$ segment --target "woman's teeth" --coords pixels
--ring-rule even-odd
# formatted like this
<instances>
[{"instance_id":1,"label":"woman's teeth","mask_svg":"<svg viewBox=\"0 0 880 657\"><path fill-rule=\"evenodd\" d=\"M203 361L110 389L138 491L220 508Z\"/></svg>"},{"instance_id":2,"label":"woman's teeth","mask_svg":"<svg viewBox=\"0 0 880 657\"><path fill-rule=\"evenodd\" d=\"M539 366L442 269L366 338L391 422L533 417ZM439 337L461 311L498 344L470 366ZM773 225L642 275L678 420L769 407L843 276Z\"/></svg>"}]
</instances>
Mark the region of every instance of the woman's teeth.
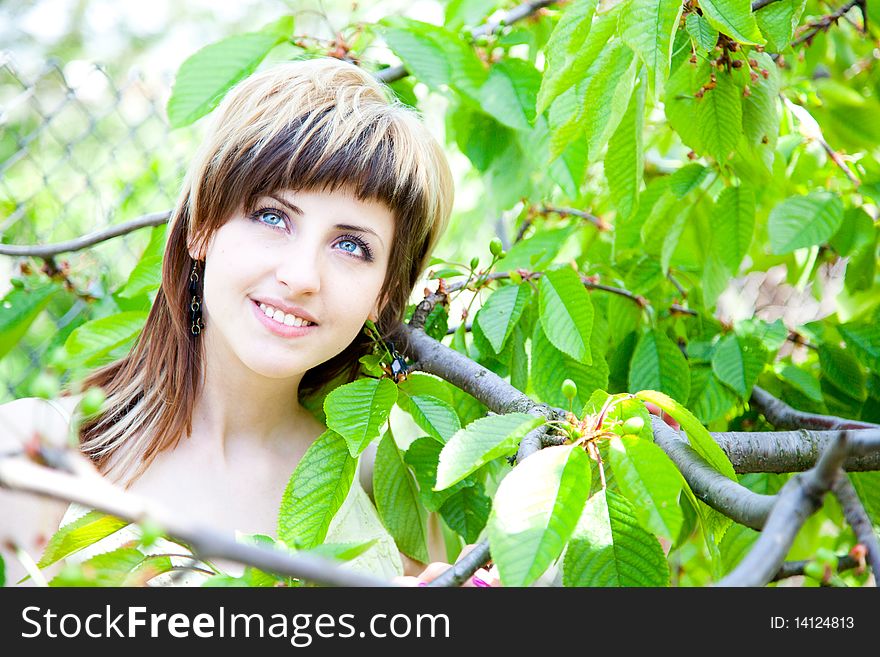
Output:
<instances>
[{"instance_id":1,"label":"woman's teeth","mask_svg":"<svg viewBox=\"0 0 880 657\"><path fill-rule=\"evenodd\" d=\"M266 316L280 323L290 326L310 326L314 324L291 314L285 313L279 309L276 309L264 303L260 303L259 306Z\"/></svg>"}]
</instances>

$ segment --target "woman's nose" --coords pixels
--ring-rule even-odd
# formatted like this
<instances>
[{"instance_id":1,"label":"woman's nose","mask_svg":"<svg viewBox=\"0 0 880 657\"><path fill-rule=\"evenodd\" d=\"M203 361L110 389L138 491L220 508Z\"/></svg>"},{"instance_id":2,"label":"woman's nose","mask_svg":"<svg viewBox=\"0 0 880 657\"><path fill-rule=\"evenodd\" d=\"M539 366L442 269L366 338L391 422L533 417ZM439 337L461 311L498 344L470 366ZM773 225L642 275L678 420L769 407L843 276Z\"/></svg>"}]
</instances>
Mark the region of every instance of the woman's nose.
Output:
<instances>
[{"instance_id":1,"label":"woman's nose","mask_svg":"<svg viewBox=\"0 0 880 657\"><path fill-rule=\"evenodd\" d=\"M313 294L319 291L320 287L321 270L320 255L317 248L308 245L304 239L293 248L280 255L280 259L276 267L276 274L278 281L288 287L292 295L301 294Z\"/></svg>"}]
</instances>

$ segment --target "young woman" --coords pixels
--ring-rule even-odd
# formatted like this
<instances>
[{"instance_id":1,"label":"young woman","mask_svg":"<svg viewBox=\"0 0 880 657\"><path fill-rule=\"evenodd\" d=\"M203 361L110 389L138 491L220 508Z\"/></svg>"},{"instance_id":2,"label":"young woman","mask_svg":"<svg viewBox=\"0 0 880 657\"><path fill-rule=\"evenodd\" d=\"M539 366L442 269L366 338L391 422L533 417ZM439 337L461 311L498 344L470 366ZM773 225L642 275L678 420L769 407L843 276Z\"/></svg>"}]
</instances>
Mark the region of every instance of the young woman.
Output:
<instances>
[{"instance_id":1,"label":"young woman","mask_svg":"<svg viewBox=\"0 0 880 657\"><path fill-rule=\"evenodd\" d=\"M226 530L274 535L280 499L291 473L311 443L327 430L302 403L329 381L352 382L359 372L359 358L372 350L363 328L369 318L386 338L402 320L409 297L452 213L453 181L443 151L412 110L394 100L370 74L347 62L323 58L280 64L250 76L229 92L215 111L205 141L191 164L169 226L160 288L143 330L129 355L90 374L81 386L101 385L108 397L101 415L82 422L79 436L82 450L108 478L130 490L171 506L184 515ZM405 583L431 579L443 568L402 561L357 479L330 529L328 540L372 532L381 540L360 558L359 567L390 577L406 572ZM77 558L108 549L131 536L119 532ZM431 543L431 558L441 560L444 553L435 525ZM72 504L61 524L66 524L88 510ZM361 480L369 486L369 454L362 455ZM76 398L60 399L61 413L71 413Z\"/></svg>"}]
</instances>

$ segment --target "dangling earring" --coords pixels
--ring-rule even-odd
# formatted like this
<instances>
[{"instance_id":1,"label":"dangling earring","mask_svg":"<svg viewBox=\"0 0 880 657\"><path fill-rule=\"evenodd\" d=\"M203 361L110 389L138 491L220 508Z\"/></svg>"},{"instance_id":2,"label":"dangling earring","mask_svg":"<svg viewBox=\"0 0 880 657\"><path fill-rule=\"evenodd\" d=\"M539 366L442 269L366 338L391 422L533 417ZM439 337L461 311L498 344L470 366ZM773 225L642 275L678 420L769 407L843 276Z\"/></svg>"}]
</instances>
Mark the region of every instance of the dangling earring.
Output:
<instances>
[{"instance_id":1,"label":"dangling earring","mask_svg":"<svg viewBox=\"0 0 880 657\"><path fill-rule=\"evenodd\" d=\"M192 335L199 335L204 325L202 318L201 305L201 299L198 294L199 288L199 275L197 270L198 264L198 260L193 260L193 268L190 277L190 284L189 288L191 300L190 305L191 331Z\"/></svg>"}]
</instances>

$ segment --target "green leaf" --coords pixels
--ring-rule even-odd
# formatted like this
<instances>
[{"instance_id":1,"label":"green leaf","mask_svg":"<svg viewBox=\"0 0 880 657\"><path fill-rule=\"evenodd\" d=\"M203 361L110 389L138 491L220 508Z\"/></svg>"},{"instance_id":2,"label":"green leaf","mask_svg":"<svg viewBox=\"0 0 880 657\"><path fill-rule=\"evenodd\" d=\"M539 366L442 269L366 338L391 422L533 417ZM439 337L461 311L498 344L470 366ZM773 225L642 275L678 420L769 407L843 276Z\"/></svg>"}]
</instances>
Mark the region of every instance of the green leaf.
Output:
<instances>
[{"instance_id":1,"label":"green leaf","mask_svg":"<svg viewBox=\"0 0 880 657\"><path fill-rule=\"evenodd\" d=\"M630 436L622 437L616 436L609 439L609 456L615 479L622 493L629 499L640 522L645 529L671 540L677 537L683 521L683 515L678 503L678 496L681 490L683 481L681 474L661 449L652 442Z\"/></svg>"},{"instance_id":2,"label":"green leaf","mask_svg":"<svg viewBox=\"0 0 880 657\"><path fill-rule=\"evenodd\" d=\"M760 533L751 528L738 524L734 524L725 532L724 537L719 545L719 550L721 555L723 572L726 574L733 570L751 549L757 539L760 535Z\"/></svg>"},{"instance_id":3,"label":"green leaf","mask_svg":"<svg viewBox=\"0 0 880 657\"><path fill-rule=\"evenodd\" d=\"M705 148L702 142L700 125L696 118L702 99L697 99L695 95L704 83L709 81L709 75L712 70L708 63L702 59L698 59L697 63L692 65L687 60L674 70L667 83L664 101L666 117L670 125L680 137L682 142L697 152L705 152Z\"/></svg>"},{"instance_id":4,"label":"green leaf","mask_svg":"<svg viewBox=\"0 0 880 657\"><path fill-rule=\"evenodd\" d=\"M342 505L352 485L358 461L350 455L343 437L331 430L323 433L308 449L296 467L284 491L278 517L278 537L288 545L300 548L310 548L323 542L332 518Z\"/></svg>"},{"instance_id":5,"label":"green leaf","mask_svg":"<svg viewBox=\"0 0 880 657\"><path fill-rule=\"evenodd\" d=\"M864 401L867 396L865 384L866 376L859 363L851 353L833 344L820 344L819 349L819 359L823 378L829 381L842 393L859 401Z\"/></svg>"},{"instance_id":6,"label":"green leaf","mask_svg":"<svg viewBox=\"0 0 880 657\"><path fill-rule=\"evenodd\" d=\"M502 481L495 496L487 527L490 549L503 586L527 586L534 582L559 556L577 524L590 490L590 461L580 446L550 446L532 455L509 473Z\"/></svg>"},{"instance_id":7,"label":"green leaf","mask_svg":"<svg viewBox=\"0 0 880 657\"><path fill-rule=\"evenodd\" d=\"M699 365L691 362L691 392L688 406L696 417L704 424L720 419L737 403L738 397L716 377L710 365Z\"/></svg>"},{"instance_id":8,"label":"green leaf","mask_svg":"<svg viewBox=\"0 0 880 657\"><path fill-rule=\"evenodd\" d=\"M768 71L769 75L767 79L760 77L750 85L750 94L743 99L743 132L749 144L760 153L760 149L766 149L771 159L765 164L772 165L773 150L777 144L780 125L779 99L780 79L776 64L767 53L752 52L749 57L755 59L759 67Z\"/></svg>"},{"instance_id":9,"label":"green leaf","mask_svg":"<svg viewBox=\"0 0 880 657\"><path fill-rule=\"evenodd\" d=\"M716 85L714 89L706 90L696 104L696 118L701 142L708 153L721 163L726 162L731 151L735 149L742 133L742 113L741 90L731 74L719 70L716 74Z\"/></svg>"},{"instance_id":10,"label":"green leaf","mask_svg":"<svg viewBox=\"0 0 880 657\"><path fill-rule=\"evenodd\" d=\"M705 52L710 53L714 50L718 40L719 34L717 30L711 26L707 19L702 16L695 13L690 13L686 19L686 28L688 33L695 41L698 47Z\"/></svg>"},{"instance_id":11,"label":"green leaf","mask_svg":"<svg viewBox=\"0 0 880 657\"><path fill-rule=\"evenodd\" d=\"M668 77L672 50L673 38L679 22L683 6L679 0L631 0L621 18L621 36L625 43L636 52L647 68L649 84L654 96L658 97Z\"/></svg>"},{"instance_id":12,"label":"green leaf","mask_svg":"<svg viewBox=\"0 0 880 657\"><path fill-rule=\"evenodd\" d=\"M604 159L604 172L607 179L610 193L619 217L626 217L633 213L638 204L638 197L643 178L644 163L643 126L645 107L645 93L646 85L638 83L630 99L628 108L616 130L609 140L608 150Z\"/></svg>"},{"instance_id":13,"label":"green leaf","mask_svg":"<svg viewBox=\"0 0 880 657\"><path fill-rule=\"evenodd\" d=\"M818 380L808 372L798 367L790 364L783 366L779 373L781 378L814 401L821 403L823 399L821 388Z\"/></svg>"},{"instance_id":14,"label":"green leaf","mask_svg":"<svg viewBox=\"0 0 880 657\"><path fill-rule=\"evenodd\" d=\"M496 458L509 455L515 452L521 439L532 430L544 424L545 420L543 416L538 417L524 413L510 413L502 415L493 415L476 420L457 432L442 449L437 470L437 482L433 490L441 491L460 481L483 465Z\"/></svg>"},{"instance_id":15,"label":"green leaf","mask_svg":"<svg viewBox=\"0 0 880 657\"><path fill-rule=\"evenodd\" d=\"M864 324L852 322L837 326L839 332L847 344L860 358L865 365L876 372L880 372L880 327L877 323Z\"/></svg>"},{"instance_id":16,"label":"green leaf","mask_svg":"<svg viewBox=\"0 0 880 657\"><path fill-rule=\"evenodd\" d=\"M642 390L660 390L678 400L687 401L690 388L690 377L687 362L678 347L661 331L653 330L644 334L639 341L632 358L629 372L628 391L635 392Z\"/></svg>"},{"instance_id":17,"label":"green leaf","mask_svg":"<svg viewBox=\"0 0 880 657\"><path fill-rule=\"evenodd\" d=\"M634 86L634 81L638 63L633 52L620 41L612 41L610 46L602 52L593 75L586 86L582 100L580 116L584 122L583 126L586 132L589 162L595 161L620 123L627 109ZM595 102L596 98L601 98L604 102Z\"/></svg>"},{"instance_id":18,"label":"green leaf","mask_svg":"<svg viewBox=\"0 0 880 657\"><path fill-rule=\"evenodd\" d=\"M378 540L374 538L366 541L359 542L337 543L325 543L313 547L306 551L310 554L314 554L325 558L332 559L344 562L352 560L364 553L376 544Z\"/></svg>"},{"instance_id":19,"label":"green leaf","mask_svg":"<svg viewBox=\"0 0 880 657\"><path fill-rule=\"evenodd\" d=\"M53 587L116 587L137 585L130 580L137 579L137 569L145 560L145 555L137 549L129 547L121 547L114 550L96 555L78 565L70 564L48 583ZM169 571L172 565L168 557L161 556L153 558L149 573L142 570L142 575L154 575Z\"/></svg>"},{"instance_id":20,"label":"green leaf","mask_svg":"<svg viewBox=\"0 0 880 657\"><path fill-rule=\"evenodd\" d=\"M161 224L152 228L149 242L138 262L135 266L121 290L115 295L122 298L134 298L142 294L148 293L158 289L161 284L161 274L163 257L166 240L167 224Z\"/></svg>"},{"instance_id":21,"label":"green leaf","mask_svg":"<svg viewBox=\"0 0 880 657\"><path fill-rule=\"evenodd\" d=\"M358 456L379 433L381 428L387 420L398 396L395 384L387 378L377 379L364 378L338 387L328 394L323 403L327 426L344 437L352 457Z\"/></svg>"},{"instance_id":22,"label":"green leaf","mask_svg":"<svg viewBox=\"0 0 880 657\"><path fill-rule=\"evenodd\" d=\"M550 159L555 159L571 144L587 131L589 158L593 159L611 134L625 111L631 91L636 62L633 52L619 40L609 41L616 25L616 12L609 12L596 21L584 46L577 75L571 79L577 82L557 97L550 106L548 116L551 133L550 148ZM606 98L605 104L592 102L597 97Z\"/></svg>"},{"instance_id":23,"label":"green leaf","mask_svg":"<svg viewBox=\"0 0 880 657\"><path fill-rule=\"evenodd\" d=\"M782 0L771 3L754 14L758 25L762 33L766 37L768 50L772 52L780 52L788 48L806 4L806 0Z\"/></svg>"},{"instance_id":24,"label":"green leaf","mask_svg":"<svg viewBox=\"0 0 880 657\"><path fill-rule=\"evenodd\" d=\"M727 187L721 192L716 200L716 210L713 225L713 250L730 271L737 272L742 261L749 249L753 236L755 224L755 198L751 190L741 187Z\"/></svg>"},{"instance_id":25,"label":"green leaf","mask_svg":"<svg viewBox=\"0 0 880 657\"><path fill-rule=\"evenodd\" d=\"M435 90L442 91L444 86L451 86L475 104L479 104L481 96L480 88L486 80L487 72L470 45L457 34L441 27L401 16L394 15L386 17L379 22L379 30L391 49L402 61L408 70L420 81Z\"/></svg>"},{"instance_id":26,"label":"green leaf","mask_svg":"<svg viewBox=\"0 0 880 657\"><path fill-rule=\"evenodd\" d=\"M102 364L112 352L134 342L142 330L148 314L146 311L125 311L87 322L76 328L68 337L63 347L52 359L52 364L72 368L80 366L90 367Z\"/></svg>"},{"instance_id":27,"label":"green leaf","mask_svg":"<svg viewBox=\"0 0 880 657\"><path fill-rule=\"evenodd\" d=\"M5 562L2 555L0 555L0 588L4 587L6 581Z\"/></svg>"},{"instance_id":28,"label":"green leaf","mask_svg":"<svg viewBox=\"0 0 880 657\"><path fill-rule=\"evenodd\" d=\"M843 218L843 205L840 197L831 192L815 191L804 196L790 197L774 207L768 219L768 230L772 252L778 255L789 253L797 249L824 243L834 235L839 228Z\"/></svg>"},{"instance_id":29,"label":"green leaf","mask_svg":"<svg viewBox=\"0 0 880 657\"><path fill-rule=\"evenodd\" d=\"M707 167L697 163L693 163L682 166L670 176L668 181L669 189L678 199L682 199L699 186L705 178L709 171Z\"/></svg>"},{"instance_id":30,"label":"green leaf","mask_svg":"<svg viewBox=\"0 0 880 657\"><path fill-rule=\"evenodd\" d=\"M541 74L530 63L517 59L505 59L492 66L487 79L480 91L483 109L503 124L516 130L529 130L535 119L535 109L538 90L541 83Z\"/></svg>"},{"instance_id":31,"label":"green leaf","mask_svg":"<svg viewBox=\"0 0 880 657\"><path fill-rule=\"evenodd\" d=\"M663 549L657 539L639 525L632 506L627 499L608 489L603 489L593 495L587 502L567 548L563 564L563 585L567 587L621 587L645 586L660 587L669 585L669 569Z\"/></svg>"},{"instance_id":32,"label":"green leaf","mask_svg":"<svg viewBox=\"0 0 880 657\"><path fill-rule=\"evenodd\" d=\"M377 450L373 474L373 487L376 506L383 523L389 531L401 551L411 558L424 563L428 562L426 515L419 501L419 494L415 483L389 430L380 442Z\"/></svg>"},{"instance_id":33,"label":"green leaf","mask_svg":"<svg viewBox=\"0 0 880 657\"><path fill-rule=\"evenodd\" d=\"M593 309L589 294L586 290L578 274L569 266L564 266L546 271L541 277L539 286L540 316L541 325L546 336L555 347L577 361L588 365L592 363L590 340L593 323Z\"/></svg>"},{"instance_id":34,"label":"green leaf","mask_svg":"<svg viewBox=\"0 0 880 657\"><path fill-rule=\"evenodd\" d=\"M847 473L849 478L857 492L858 496L873 524L876 527L880 526L880 472L876 471L872 472L859 472Z\"/></svg>"},{"instance_id":35,"label":"green leaf","mask_svg":"<svg viewBox=\"0 0 880 657\"><path fill-rule=\"evenodd\" d=\"M417 425L441 443L447 442L461 427L458 416L454 408L440 399L427 395L416 395L411 397L399 390L398 404L412 416Z\"/></svg>"},{"instance_id":36,"label":"green leaf","mask_svg":"<svg viewBox=\"0 0 880 657\"><path fill-rule=\"evenodd\" d=\"M737 481L736 475L731 463L722 449L712 438L706 429L689 410L663 393L652 390L643 390L635 394L637 398L653 403L674 418L680 425L687 435L691 446L711 465L717 470L732 480Z\"/></svg>"},{"instance_id":37,"label":"green leaf","mask_svg":"<svg viewBox=\"0 0 880 657\"><path fill-rule=\"evenodd\" d=\"M585 1L572 3L565 8L544 49L546 59L543 77L537 99L537 113L541 114L549 107L550 103L573 84L586 70L592 58L583 56L585 50L589 51L601 47L585 48L587 38L591 31L598 0Z\"/></svg>"},{"instance_id":38,"label":"green leaf","mask_svg":"<svg viewBox=\"0 0 880 657\"><path fill-rule=\"evenodd\" d=\"M759 374L763 371L766 360L766 353L759 339L748 337L741 337L734 334L728 334L719 341L712 358L712 369L718 378L737 393L743 401L748 398Z\"/></svg>"},{"instance_id":39,"label":"green leaf","mask_svg":"<svg viewBox=\"0 0 880 657\"><path fill-rule=\"evenodd\" d=\"M479 326L490 343L496 354L501 353L531 296L529 285L505 285L494 291L477 313L474 320Z\"/></svg>"},{"instance_id":40,"label":"green leaf","mask_svg":"<svg viewBox=\"0 0 880 657\"><path fill-rule=\"evenodd\" d=\"M433 490L437 480L437 468L441 451L443 445L431 438L423 437L417 439L411 443L405 455L404 460L412 469L418 483L421 500L427 510L433 512L439 511L445 500L461 489L474 484L473 480L465 479L450 487L440 491Z\"/></svg>"},{"instance_id":41,"label":"green leaf","mask_svg":"<svg viewBox=\"0 0 880 657\"><path fill-rule=\"evenodd\" d=\"M178 71L167 106L167 114L172 128L179 128L190 124L213 110L233 86L253 73L270 51L291 36L293 27L292 17L288 17L289 30L286 35L274 31L245 33L232 36L204 47L185 60Z\"/></svg>"},{"instance_id":42,"label":"green leaf","mask_svg":"<svg viewBox=\"0 0 880 657\"><path fill-rule=\"evenodd\" d=\"M762 36L754 16L751 12L751 0L701 0L700 4L703 14L713 27L743 44L763 45L767 42Z\"/></svg>"},{"instance_id":43,"label":"green leaf","mask_svg":"<svg viewBox=\"0 0 880 657\"><path fill-rule=\"evenodd\" d=\"M606 360L601 354L606 347L598 338L600 333L593 328L591 339L591 351L593 355L592 365L586 365L571 358L556 348L549 340L542 329L541 322L535 322L532 338L531 362L541 365L531 368L531 384L540 399L546 403L567 408L570 402L562 395L561 386L565 379L570 378L577 384L578 392L573 405L578 406L584 404L594 390L607 387L609 370Z\"/></svg>"},{"instance_id":44,"label":"green leaf","mask_svg":"<svg viewBox=\"0 0 880 657\"><path fill-rule=\"evenodd\" d=\"M420 372L412 372L403 380L398 383L398 390L405 393L398 401L406 411L407 397L422 396L427 396L436 398L448 404L453 404L453 387L442 379L426 373Z\"/></svg>"},{"instance_id":45,"label":"green leaf","mask_svg":"<svg viewBox=\"0 0 880 657\"><path fill-rule=\"evenodd\" d=\"M60 285L53 281L33 289L27 289L12 287L0 302L0 358L7 354L27 332L33 322L45 308L51 300L53 295L61 289Z\"/></svg>"},{"instance_id":46,"label":"green leaf","mask_svg":"<svg viewBox=\"0 0 880 657\"><path fill-rule=\"evenodd\" d=\"M446 524L464 538L467 543L475 543L479 538L480 534L487 523L491 507L491 499L485 495L483 486L478 483L457 491L444 502L439 511Z\"/></svg>"},{"instance_id":47,"label":"green leaf","mask_svg":"<svg viewBox=\"0 0 880 657\"><path fill-rule=\"evenodd\" d=\"M510 270L518 268L523 268L531 270L540 270L550 264L569 239L579 228L573 224L559 229L537 231L533 236L515 243L504 257L496 265L497 270Z\"/></svg>"},{"instance_id":48,"label":"green leaf","mask_svg":"<svg viewBox=\"0 0 880 657\"><path fill-rule=\"evenodd\" d=\"M98 511L91 511L80 518L61 527L49 540L37 565L40 568L44 568L99 541L129 524L128 522Z\"/></svg>"}]
</instances>

